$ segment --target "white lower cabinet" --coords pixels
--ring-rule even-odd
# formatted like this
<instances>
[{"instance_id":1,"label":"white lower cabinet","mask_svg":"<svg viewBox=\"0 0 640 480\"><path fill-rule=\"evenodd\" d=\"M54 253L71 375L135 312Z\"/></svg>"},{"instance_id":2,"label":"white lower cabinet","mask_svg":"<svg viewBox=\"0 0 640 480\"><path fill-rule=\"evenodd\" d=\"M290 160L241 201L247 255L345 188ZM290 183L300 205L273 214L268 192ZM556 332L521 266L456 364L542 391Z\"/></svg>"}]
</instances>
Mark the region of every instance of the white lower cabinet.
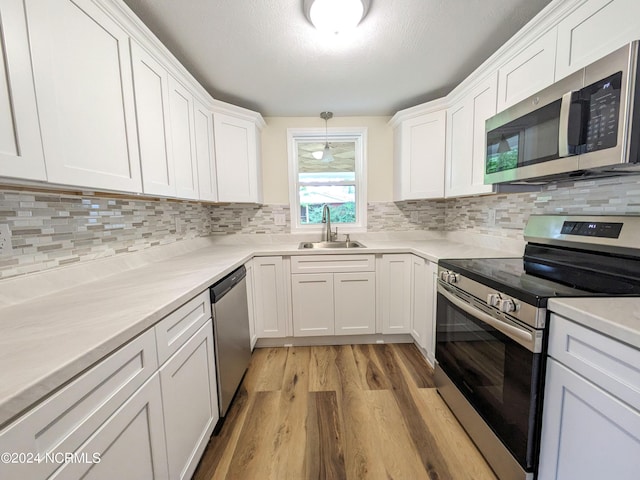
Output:
<instances>
[{"instance_id":1,"label":"white lower cabinet","mask_svg":"<svg viewBox=\"0 0 640 480\"><path fill-rule=\"evenodd\" d=\"M294 273L291 277L293 330L294 336L345 335L375 333L376 321L376 295L375 260L373 255L315 255L291 257L291 269Z\"/></svg>"},{"instance_id":2,"label":"white lower cabinet","mask_svg":"<svg viewBox=\"0 0 640 480\"><path fill-rule=\"evenodd\" d=\"M210 319L161 367L160 373L169 473L169 479L187 479L191 477L206 446L219 417L218 410L212 324Z\"/></svg>"},{"instance_id":3,"label":"white lower cabinet","mask_svg":"<svg viewBox=\"0 0 640 480\"><path fill-rule=\"evenodd\" d=\"M79 479L190 479L219 417L217 400L212 320L207 290L163 319L159 323L95 365L25 414L0 432L0 452L14 452L41 456L44 461L29 463L0 463L0 478L34 480L50 478ZM73 461L64 461L73 454Z\"/></svg>"},{"instance_id":4,"label":"white lower cabinet","mask_svg":"<svg viewBox=\"0 0 640 480\"><path fill-rule=\"evenodd\" d=\"M148 384L143 393L135 393L156 371L158 366L154 331L149 330L96 365L0 432L0 452L17 452L47 455L54 459L67 453L105 453L105 461L126 466L133 471L145 471L151 463L154 467L155 478L166 478L166 456L162 407L158 389ZM25 464L0 463L0 478L43 479L55 474L65 478L79 478L91 465L84 465L84 470L77 470L81 465L56 461L44 461L39 463ZM130 438L140 436L141 429L146 429L145 441L138 445L130 443ZM126 431L128 432L122 440L118 435ZM131 419L136 419L136 425L129 426ZM142 417L137 415L144 410ZM156 379L154 385L160 386Z\"/></svg>"},{"instance_id":5,"label":"white lower cabinet","mask_svg":"<svg viewBox=\"0 0 640 480\"><path fill-rule=\"evenodd\" d=\"M279 256L271 257L254 257L253 262L254 312L256 313L255 322L256 333L258 338L265 337L285 337L290 335L290 285L289 260Z\"/></svg>"},{"instance_id":6,"label":"white lower cabinet","mask_svg":"<svg viewBox=\"0 0 640 480\"><path fill-rule=\"evenodd\" d=\"M437 273L437 264L416 256L412 256L411 283L411 293L412 297L411 306L411 334L417 344L426 354L429 362L434 366L435 352L435 323L436 301L436 284L435 277Z\"/></svg>"},{"instance_id":7,"label":"white lower cabinet","mask_svg":"<svg viewBox=\"0 0 640 480\"><path fill-rule=\"evenodd\" d=\"M252 351L257 341L256 317L255 304L255 292L253 267L254 263L253 259L245 263L246 273L247 303L248 305L249 330L250 334L251 347Z\"/></svg>"},{"instance_id":8,"label":"white lower cabinet","mask_svg":"<svg viewBox=\"0 0 640 480\"><path fill-rule=\"evenodd\" d=\"M412 254L386 254L381 257L377 276L379 285L378 296L378 305L381 310L382 334L403 333L411 333L411 300L412 296L411 285Z\"/></svg>"},{"instance_id":9,"label":"white lower cabinet","mask_svg":"<svg viewBox=\"0 0 640 480\"><path fill-rule=\"evenodd\" d=\"M640 468L640 393L638 387L639 376L637 366L640 362L640 351L630 346L556 315L552 315L550 322L550 338L544 401L540 461L538 479L543 480L593 480L605 478L620 480L637 479Z\"/></svg>"},{"instance_id":10,"label":"white lower cabinet","mask_svg":"<svg viewBox=\"0 0 640 480\"><path fill-rule=\"evenodd\" d=\"M376 303L375 272L360 272L356 273L334 273L334 293L335 335L359 334L370 334L375 333Z\"/></svg>"},{"instance_id":11,"label":"white lower cabinet","mask_svg":"<svg viewBox=\"0 0 640 480\"><path fill-rule=\"evenodd\" d=\"M77 478L97 480L128 479L173 479L167 472L167 465L162 418L162 408L163 404L160 391L160 382L157 373L134 394L83 446L78 453L92 460L95 455L99 455L99 463L83 462L65 464L53 477L57 478Z\"/></svg>"}]
</instances>

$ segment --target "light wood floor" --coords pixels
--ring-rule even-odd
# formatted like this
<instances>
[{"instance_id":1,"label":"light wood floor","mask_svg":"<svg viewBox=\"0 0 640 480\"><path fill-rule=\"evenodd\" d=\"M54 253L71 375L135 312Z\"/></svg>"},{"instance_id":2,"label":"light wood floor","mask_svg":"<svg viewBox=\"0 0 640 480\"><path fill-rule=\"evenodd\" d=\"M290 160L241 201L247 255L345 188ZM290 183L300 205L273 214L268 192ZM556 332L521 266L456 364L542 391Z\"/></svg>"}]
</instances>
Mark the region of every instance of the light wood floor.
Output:
<instances>
[{"instance_id":1,"label":"light wood floor","mask_svg":"<svg viewBox=\"0 0 640 480\"><path fill-rule=\"evenodd\" d=\"M194 476L195 480L230 479L249 480L408 479L495 480L495 476L455 418L436 392L432 379L432 371L413 344L387 344L320 347L265 348L255 350L249 370L218 436L213 437Z\"/></svg>"}]
</instances>

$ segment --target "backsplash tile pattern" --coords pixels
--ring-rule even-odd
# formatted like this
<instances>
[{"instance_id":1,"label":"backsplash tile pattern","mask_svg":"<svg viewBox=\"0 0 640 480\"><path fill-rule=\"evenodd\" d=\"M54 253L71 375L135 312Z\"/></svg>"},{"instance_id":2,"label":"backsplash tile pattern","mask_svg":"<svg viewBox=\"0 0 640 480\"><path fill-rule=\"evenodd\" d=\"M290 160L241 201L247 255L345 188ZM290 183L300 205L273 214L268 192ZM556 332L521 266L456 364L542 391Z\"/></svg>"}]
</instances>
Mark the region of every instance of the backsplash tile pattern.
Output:
<instances>
[{"instance_id":1,"label":"backsplash tile pattern","mask_svg":"<svg viewBox=\"0 0 640 480\"><path fill-rule=\"evenodd\" d=\"M112 196L77 195L68 193L33 192L0 188L0 224L8 224L12 234L12 254L0 256L0 279L89 260L136 251L182 240L211 235L248 234L288 234L290 229L290 210L288 205L253 205L239 204L217 205L159 199L140 199ZM398 202L373 202L368 205L368 232L437 230L457 231L472 230L476 233L506 237L521 240L523 229L530 214L640 214L640 176L629 176L551 185L538 192L431 201L425 200ZM285 226L274 225L274 214L285 214ZM490 221L490 210L495 211L495 223Z\"/></svg>"},{"instance_id":2,"label":"backsplash tile pattern","mask_svg":"<svg viewBox=\"0 0 640 480\"><path fill-rule=\"evenodd\" d=\"M373 202L368 204L368 222L367 231L374 232L406 231L417 230L443 230L445 219L445 200L434 201L430 200L410 200L412 201L392 202Z\"/></svg>"},{"instance_id":3,"label":"backsplash tile pattern","mask_svg":"<svg viewBox=\"0 0 640 480\"><path fill-rule=\"evenodd\" d=\"M447 201L445 228L450 231L472 229L477 233L489 234L521 239L529 214L618 215L640 215L640 176L624 176L549 185L543 188L542 192L526 193L455 199ZM495 224L489 223L489 210L495 210Z\"/></svg>"},{"instance_id":4,"label":"backsplash tile pattern","mask_svg":"<svg viewBox=\"0 0 640 480\"><path fill-rule=\"evenodd\" d=\"M0 256L0 279L83 261L125 253L196 237L210 235L211 221L207 206L192 202L182 202L161 200L141 200L118 197L103 197L62 193L45 193L10 190L0 190L0 224L8 224L12 235L12 254Z\"/></svg>"}]
</instances>

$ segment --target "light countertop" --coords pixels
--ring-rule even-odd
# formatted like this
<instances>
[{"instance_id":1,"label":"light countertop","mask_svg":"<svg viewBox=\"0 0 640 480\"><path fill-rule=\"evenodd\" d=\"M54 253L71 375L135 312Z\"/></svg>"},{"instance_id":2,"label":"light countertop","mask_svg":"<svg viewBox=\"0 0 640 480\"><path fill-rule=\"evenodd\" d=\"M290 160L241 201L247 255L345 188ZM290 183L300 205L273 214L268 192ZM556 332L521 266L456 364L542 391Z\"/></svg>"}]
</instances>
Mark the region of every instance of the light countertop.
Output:
<instances>
[{"instance_id":1,"label":"light countertop","mask_svg":"<svg viewBox=\"0 0 640 480\"><path fill-rule=\"evenodd\" d=\"M444 239L435 238L424 240L363 240L367 248L354 250L298 251L298 243L276 243L256 245L221 244L211 240L202 248L165 258L158 258L136 265L132 259L124 272L111 265L108 275L83 281L73 278L65 278L65 289L51 285L51 293L23 299L13 304L5 302L0 309L0 426L7 423L39 400L156 323L184 303L205 290L213 283L254 256L341 253L412 253L433 261L443 258L495 257L517 256L503 251ZM47 275L33 277L31 284L45 291L48 284L59 283L62 269L48 276L56 279L46 281ZM18 281L19 286L29 285L29 278ZM97 262L95 268L106 268ZM5 297L10 284L6 282Z\"/></svg>"},{"instance_id":2,"label":"light countertop","mask_svg":"<svg viewBox=\"0 0 640 480\"><path fill-rule=\"evenodd\" d=\"M568 298L550 299L548 303L548 309L564 317L640 349L640 297L622 297L602 298Z\"/></svg>"}]
</instances>

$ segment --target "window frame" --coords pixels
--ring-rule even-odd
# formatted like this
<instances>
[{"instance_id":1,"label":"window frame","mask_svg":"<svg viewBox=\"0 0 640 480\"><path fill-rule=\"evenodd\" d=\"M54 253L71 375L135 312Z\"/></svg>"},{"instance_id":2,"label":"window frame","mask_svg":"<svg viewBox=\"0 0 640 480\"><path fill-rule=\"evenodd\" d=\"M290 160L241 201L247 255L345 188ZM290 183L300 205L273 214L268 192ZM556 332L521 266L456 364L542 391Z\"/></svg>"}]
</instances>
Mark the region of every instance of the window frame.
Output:
<instances>
[{"instance_id":1,"label":"window frame","mask_svg":"<svg viewBox=\"0 0 640 480\"><path fill-rule=\"evenodd\" d=\"M329 143L354 140L355 144L355 174L356 204L356 223L337 223L332 225L332 229L336 226L340 228L342 233L367 232L367 194L366 190L367 182L366 162L367 132L367 127L336 127L328 129L326 133L324 128L295 128L287 129L287 133L289 181L289 197L291 224L291 233L321 233L325 230L323 224L303 225L300 221L298 154L297 143L311 141L324 143L328 136Z\"/></svg>"}]
</instances>

